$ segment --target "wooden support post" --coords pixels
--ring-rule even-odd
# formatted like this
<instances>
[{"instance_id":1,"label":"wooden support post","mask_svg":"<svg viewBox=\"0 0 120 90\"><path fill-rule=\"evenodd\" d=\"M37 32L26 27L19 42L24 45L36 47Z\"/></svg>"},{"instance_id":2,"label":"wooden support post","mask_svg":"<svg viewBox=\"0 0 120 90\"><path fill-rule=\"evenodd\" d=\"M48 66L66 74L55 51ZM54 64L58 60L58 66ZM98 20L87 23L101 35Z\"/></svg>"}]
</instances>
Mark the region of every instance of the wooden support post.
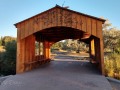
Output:
<instances>
[{"instance_id":1,"label":"wooden support post","mask_svg":"<svg viewBox=\"0 0 120 90\"><path fill-rule=\"evenodd\" d=\"M17 69L16 68L16 73L20 73L24 72L24 59L25 45L25 39L21 40L18 40L17 43L17 56L16 67Z\"/></svg>"},{"instance_id":2,"label":"wooden support post","mask_svg":"<svg viewBox=\"0 0 120 90\"><path fill-rule=\"evenodd\" d=\"M95 48L95 53L96 51L95 56L96 63L97 63L101 64L100 63L99 57L100 59L100 53L99 55L100 51L99 42L99 38L95 37L94 36Z\"/></svg>"},{"instance_id":3,"label":"wooden support post","mask_svg":"<svg viewBox=\"0 0 120 90\"><path fill-rule=\"evenodd\" d=\"M49 60L51 58L51 54L50 47L50 45L51 47L50 42L48 42L48 46L49 46L48 50L49 54Z\"/></svg>"},{"instance_id":4,"label":"wooden support post","mask_svg":"<svg viewBox=\"0 0 120 90\"><path fill-rule=\"evenodd\" d=\"M89 41L89 55L91 59L91 41Z\"/></svg>"},{"instance_id":5,"label":"wooden support post","mask_svg":"<svg viewBox=\"0 0 120 90\"><path fill-rule=\"evenodd\" d=\"M89 44L90 50L90 58L93 60L91 61L95 61L95 43L93 38L90 42L90 46Z\"/></svg>"},{"instance_id":6,"label":"wooden support post","mask_svg":"<svg viewBox=\"0 0 120 90\"><path fill-rule=\"evenodd\" d=\"M17 63L16 68L17 66L16 73L21 73L27 70L31 70L32 65L31 67L30 64L27 68L25 65L25 64L30 62L33 61L34 61L35 53L34 49L35 51L35 40L34 35L32 35L26 38L21 40L17 40Z\"/></svg>"},{"instance_id":7,"label":"wooden support post","mask_svg":"<svg viewBox=\"0 0 120 90\"><path fill-rule=\"evenodd\" d=\"M50 57L50 43L47 41L45 41L44 44L44 51L45 59L49 59Z\"/></svg>"},{"instance_id":8,"label":"wooden support post","mask_svg":"<svg viewBox=\"0 0 120 90\"><path fill-rule=\"evenodd\" d=\"M103 76L104 74L104 57L103 44L103 40L96 37L94 38L95 46L95 59L97 63L99 63L98 69L99 68Z\"/></svg>"},{"instance_id":9,"label":"wooden support post","mask_svg":"<svg viewBox=\"0 0 120 90\"><path fill-rule=\"evenodd\" d=\"M98 55L99 59L99 63L100 61L99 67L101 71L102 75L104 75L104 51L103 46L104 48L103 43L103 39L99 39L98 41L97 39L98 46L99 52L98 50L99 56Z\"/></svg>"}]
</instances>

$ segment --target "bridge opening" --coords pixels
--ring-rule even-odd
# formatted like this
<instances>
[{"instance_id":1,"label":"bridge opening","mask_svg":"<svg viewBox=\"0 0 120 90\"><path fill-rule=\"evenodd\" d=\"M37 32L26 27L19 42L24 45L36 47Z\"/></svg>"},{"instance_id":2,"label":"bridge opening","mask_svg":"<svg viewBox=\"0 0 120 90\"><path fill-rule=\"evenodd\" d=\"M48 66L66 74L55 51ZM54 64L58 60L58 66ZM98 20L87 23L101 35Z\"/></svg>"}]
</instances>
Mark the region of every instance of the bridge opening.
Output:
<instances>
[{"instance_id":1,"label":"bridge opening","mask_svg":"<svg viewBox=\"0 0 120 90\"><path fill-rule=\"evenodd\" d=\"M83 42L81 42L77 39L64 39L66 40L62 40L53 44L50 48L51 52L51 56L50 54L52 60L62 60L65 61L63 60L68 61L70 60L71 61L75 61L79 60L77 61L84 60L90 60L89 49L89 44L87 44Z\"/></svg>"}]
</instances>

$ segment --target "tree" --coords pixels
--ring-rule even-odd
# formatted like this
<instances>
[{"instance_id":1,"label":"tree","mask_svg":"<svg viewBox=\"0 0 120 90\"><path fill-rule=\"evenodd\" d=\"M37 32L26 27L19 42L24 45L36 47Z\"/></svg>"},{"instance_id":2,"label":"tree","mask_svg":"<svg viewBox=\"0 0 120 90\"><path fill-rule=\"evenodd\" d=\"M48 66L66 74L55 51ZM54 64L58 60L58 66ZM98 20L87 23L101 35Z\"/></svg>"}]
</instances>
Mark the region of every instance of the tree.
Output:
<instances>
[{"instance_id":1,"label":"tree","mask_svg":"<svg viewBox=\"0 0 120 90\"><path fill-rule=\"evenodd\" d=\"M112 50L114 52L117 47L119 43L118 44L120 36L120 31L115 28L111 28L110 30L105 30L103 31L104 39L104 48L110 50Z\"/></svg>"},{"instance_id":2,"label":"tree","mask_svg":"<svg viewBox=\"0 0 120 90\"><path fill-rule=\"evenodd\" d=\"M118 41L117 48L115 48L115 52L119 54L120 54L120 38Z\"/></svg>"},{"instance_id":3,"label":"tree","mask_svg":"<svg viewBox=\"0 0 120 90\"><path fill-rule=\"evenodd\" d=\"M62 42L58 42L54 44L53 44L51 48L52 49L61 49L62 47Z\"/></svg>"},{"instance_id":4,"label":"tree","mask_svg":"<svg viewBox=\"0 0 120 90\"><path fill-rule=\"evenodd\" d=\"M85 43L78 40L70 39L68 39L64 41L63 44L63 48L64 50L75 51L78 53L81 51L89 51L85 48L87 47L87 43L86 45Z\"/></svg>"},{"instance_id":5,"label":"tree","mask_svg":"<svg viewBox=\"0 0 120 90\"><path fill-rule=\"evenodd\" d=\"M8 41L5 45L5 47L6 51L2 53L1 60L2 65L0 66L2 66L1 69L2 74L6 75L15 74L16 72L16 41L14 40L10 40L12 41Z\"/></svg>"},{"instance_id":6,"label":"tree","mask_svg":"<svg viewBox=\"0 0 120 90\"><path fill-rule=\"evenodd\" d=\"M107 21L103 26L103 32L104 40L104 44L105 52L109 52L107 51L111 52L109 54L105 54L105 72L106 76L108 76L116 78L116 77L119 78L120 65L119 61L120 63L119 59L120 61L120 54L119 56L120 50L120 30L117 30L119 29L113 27L111 23Z\"/></svg>"},{"instance_id":7,"label":"tree","mask_svg":"<svg viewBox=\"0 0 120 90\"><path fill-rule=\"evenodd\" d=\"M117 28L112 27L112 25L109 21L105 21L107 22L103 25L103 33L104 41L104 45L105 51L109 51L107 50L112 51L114 52L118 45L119 40L120 36L120 31L118 30L117 29Z\"/></svg>"},{"instance_id":8,"label":"tree","mask_svg":"<svg viewBox=\"0 0 120 90\"><path fill-rule=\"evenodd\" d=\"M6 43L13 40L16 40L16 38L10 36L6 36L2 38L2 44L4 47Z\"/></svg>"}]
</instances>

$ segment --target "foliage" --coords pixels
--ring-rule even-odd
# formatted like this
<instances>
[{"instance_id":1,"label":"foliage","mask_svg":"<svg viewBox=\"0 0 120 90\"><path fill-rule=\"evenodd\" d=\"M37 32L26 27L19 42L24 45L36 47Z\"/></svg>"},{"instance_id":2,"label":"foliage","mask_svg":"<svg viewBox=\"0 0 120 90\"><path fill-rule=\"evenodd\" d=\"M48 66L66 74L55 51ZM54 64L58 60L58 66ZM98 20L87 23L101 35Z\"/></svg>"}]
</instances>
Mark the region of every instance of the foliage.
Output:
<instances>
[{"instance_id":1,"label":"foliage","mask_svg":"<svg viewBox=\"0 0 120 90\"><path fill-rule=\"evenodd\" d=\"M69 47L68 42L69 44L69 39L65 39L67 40L64 40L62 49L67 51L71 51L73 49Z\"/></svg>"},{"instance_id":2,"label":"foliage","mask_svg":"<svg viewBox=\"0 0 120 90\"><path fill-rule=\"evenodd\" d=\"M114 77L115 78L120 79L120 55L116 53L110 53L112 54L108 54L105 59L105 75L110 77Z\"/></svg>"},{"instance_id":3,"label":"foliage","mask_svg":"<svg viewBox=\"0 0 120 90\"><path fill-rule=\"evenodd\" d=\"M52 45L51 48L51 52L53 52L53 51L62 49L64 45L62 44L65 44L61 41L59 42L58 42Z\"/></svg>"},{"instance_id":4,"label":"foliage","mask_svg":"<svg viewBox=\"0 0 120 90\"><path fill-rule=\"evenodd\" d=\"M84 43L79 41L80 40L67 39L66 40L58 42L52 45L51 49L60 49L70 51L76 51L78 53L81 51L87 51L88 49L89 48L85 48L88 46Z\"/></svg>"},{"instance_id":5,"label":"foliage","mask_svg":"<svg viewBox=\"0 0 120 90\"><path fill-rule=\"evenodd\" d=\"M16 40L16 38L10 36L6 36L2 38L2 44L4 47L7 43L8 42L14 40Z\"/></svg>"},{"instance_id":6,"label":"foliage","mask_svg":"<svg viewBox=\"0 0 120 90\"><path fill-rule=\"evenodd\" d=\"M51 48L52 49L61 49L62 47L63 42L62 44L62 42L58 42L54 44L53 44Z\"/></svg>"},{"instance_id":7,"label":"foliage","mask_svg":"<svg viewBox=\"0 0 120 90\"><path fill-rule=\"evenodd\" d=\"M17 73L16 72L16 41L14 40L10 40L12 41L9 41L5 43L5 47L6 51L5 52L1 52L1 55L0 53L1 56L0 55L1 68L1 73L4 75L8 75Z\"/></svg>"},{"instance_id":8,"label":"foliage","mask_svg":"<svg viewBox=\"0 0 120 90\"><path fill-rule=\"evenodd\" d=\"M103 31L104 37L104 43L105 49L108 49L114 52L117 47L119 43L118 44L120 36L120 31L115 28L113 28L109 30L105 30Z\"/></svg>"},{"instance_id":9,"label":"foliage","mask_svg":"<svg viewBox=\"0 0 120 90\"><path fill-rule=\"evenodd\" d=\"M115 48L115 52L119 54L120 54L120 39L119 39L117 44L117 48Z\"/></svg>"},{"instance_id":10,"label":"foliage","mask_svg":"<svg viewBox=\"0 0 120 90\"><path fill-rule=\"evenodd\" d=\"M107 54L105 54L105 63L104 61L105 65L105 75L111 77L115 78L120 79L120 54L119 56L120 52L120 30L119 30L116 28L112 27L112 24L107 20L105 24L103 25L103 29L104 43L104 49L105 53L109 53Z\"/></svg>"},{"instance_id":11,"label":"foliage","mask_svg":"<svg viewBox=\"0 0 120 90\"><path fill-rule=\"evenodd\" d=\"M68 39L66 45L70 50L75 51L77 52L75 53L78 53L82 51L88 51L87 43L86 45L85 43L78 40L70 39Z\"/></svg>"},{"instance_id":12,"label":"foliage","mask_svg":"<svg viewBox=\"0 0 120 90\"><path fill-rule=\"evenodd\" d=\"M70 48L78 53L81 51L87 52L88 50L87 44L85 44L85 43L78 40L71 40L70 38L68 45L70 47L72 47Z\"/></svg>"},{"instance_id":13,"label":"foliage","mask_svg":"<svg viewBox=\"0 0 120 90\"><path fill-rule=\"evenodd\" d=\"M105 24L103 26L103 33L104 43L104 47L105 51L109 52L107 51L114 52L115 52L115 49L117 52L117 48L120 47L117 45L119 45L120 31L119 29L118 31L118 29L113 27L109 20L106 20Z\"/></svg>"}]
</instances>

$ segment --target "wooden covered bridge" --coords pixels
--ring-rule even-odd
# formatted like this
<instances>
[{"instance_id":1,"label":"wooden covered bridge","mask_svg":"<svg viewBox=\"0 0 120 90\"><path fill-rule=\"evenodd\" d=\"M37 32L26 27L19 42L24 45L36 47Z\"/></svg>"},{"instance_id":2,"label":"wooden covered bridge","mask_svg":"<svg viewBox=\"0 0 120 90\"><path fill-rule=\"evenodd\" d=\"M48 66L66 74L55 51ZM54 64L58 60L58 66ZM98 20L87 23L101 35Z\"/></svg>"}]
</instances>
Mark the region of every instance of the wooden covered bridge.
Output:
<instances>
[{"instance_id":1,"label":"wooden covered bridge","mask_svg":"<svg viewBox=\"0 0 120 90\"><path fill-rule=\"evenodd\" d=\"M102 25L105 21L105 20L95 17L81 13L64 8L57 5L56 6L46 11L32 17L20 22L15 24L15 25L17 29L17 65L16 69L17 73L25 72L26 71L31 70L45 63L50 62L50 48L52 44L61 40L68 39L78 39L88 44L89 44L90 52L90 58L95 61L98 65L99 69L100 69L102 74L104 74L104 59L103 44ZM35 47L36 43L38 44L38 49L39 47L38 53L35 53Z\"/></svg>"}]
</instances>

